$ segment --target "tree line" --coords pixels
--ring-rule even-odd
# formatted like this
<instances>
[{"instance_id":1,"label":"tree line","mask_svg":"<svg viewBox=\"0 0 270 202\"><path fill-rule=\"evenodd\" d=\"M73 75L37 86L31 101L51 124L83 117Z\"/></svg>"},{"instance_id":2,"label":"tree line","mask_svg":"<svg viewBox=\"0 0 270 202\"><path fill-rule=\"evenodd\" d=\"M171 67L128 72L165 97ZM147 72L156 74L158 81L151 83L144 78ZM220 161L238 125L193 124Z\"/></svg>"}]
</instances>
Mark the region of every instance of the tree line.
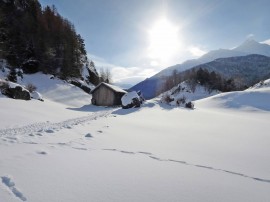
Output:
<instances>
[{"instance_id":1,"label":"tree line","mask_svg":"<svg viewBox=\"0 0 270 202\"><path fill-rule=\"evenodd\" d=\"M196 87L196 85L200 84L206 88L209 92L213 92L211 91L216 90L223 92L228 92L238 90L242 90L246 87L242 85L235 79L231 78L225 78L221 75L217 73L214 71L209 72L207 69L200 68L198 69L193 69L187 70L183 72L178 73L175 69L170 76L164 77L163 78L163 84L159 90L159 94L169 90L180 83L184 81L185 81L190 85L192 90L194 91Z\"/></svg>"},{"instance_id":2,"label":"tree line","mask_svg":"<svg viewBox=\"0 0 270 202\"><path fill-rule=\"evenodd\" d=\"M11 67L20 67L27 73L32 73L40 71L57 75L63 78L74 77L80 77L83 64L87 63L87 56L84 41L80 35L76 33L74 25L69 21L61 16L58 12L55 6L47 6L43 9L38 1L38 0L0 0L0 57L7 60Z\"/></svg>"}]
</instances>

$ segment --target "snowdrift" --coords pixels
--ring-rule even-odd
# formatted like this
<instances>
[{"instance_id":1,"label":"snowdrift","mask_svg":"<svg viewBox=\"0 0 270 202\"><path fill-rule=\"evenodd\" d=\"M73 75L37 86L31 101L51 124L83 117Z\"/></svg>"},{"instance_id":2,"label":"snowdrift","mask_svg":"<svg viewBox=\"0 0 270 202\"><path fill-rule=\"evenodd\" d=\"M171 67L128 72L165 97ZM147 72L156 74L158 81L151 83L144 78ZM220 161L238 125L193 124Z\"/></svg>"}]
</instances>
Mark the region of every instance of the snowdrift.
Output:
<instances>
[{"instance_id":1,"label":"snowdrift","mask_svg":"<svg viewBox=\"0 0 270 202\"><path fill-rule=\"evenodd\" d=\"M209 108L229 109L246 110L250 111L251 110L270 111L270 87L269 83L270 79L260 83L244 91L232 92L228 93L224 93L198 101L196 102L196 106L199 108Z\"/></svg>"}]
</instances>

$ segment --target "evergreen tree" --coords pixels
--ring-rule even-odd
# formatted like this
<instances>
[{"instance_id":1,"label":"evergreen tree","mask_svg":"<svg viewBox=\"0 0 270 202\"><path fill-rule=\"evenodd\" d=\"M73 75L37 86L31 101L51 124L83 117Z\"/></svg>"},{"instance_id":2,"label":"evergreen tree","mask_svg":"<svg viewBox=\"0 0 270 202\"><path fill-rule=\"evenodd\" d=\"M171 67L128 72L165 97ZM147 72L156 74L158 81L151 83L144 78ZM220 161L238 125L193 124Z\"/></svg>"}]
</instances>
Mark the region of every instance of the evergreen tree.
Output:
<instances>
[{"instance_id":1,"label":"evergreen tree","mask_svg":"<svg viewBox=\"0 0 270 202\"><path fill-rule=\"evenodd\" d=\"M22 67L26 73L33 73L37 71L42 71L45 73L55 74L64 78L75 77L79 78L81 75L81 71L83 66L87 61L85 46L84 41L80 35L76 33L74 25L60 15L55 6L46 6L43 10L38 0L0 0L0 57L7 60L10 65L14 67Z\"/></svg>"}]
</instances>

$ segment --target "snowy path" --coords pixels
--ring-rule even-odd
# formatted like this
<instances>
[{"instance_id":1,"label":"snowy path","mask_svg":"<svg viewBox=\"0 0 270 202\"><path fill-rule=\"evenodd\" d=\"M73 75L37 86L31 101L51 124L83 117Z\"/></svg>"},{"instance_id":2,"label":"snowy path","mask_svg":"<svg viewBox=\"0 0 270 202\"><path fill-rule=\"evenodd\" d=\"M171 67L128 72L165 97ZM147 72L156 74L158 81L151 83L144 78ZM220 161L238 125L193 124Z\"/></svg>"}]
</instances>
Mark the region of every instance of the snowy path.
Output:
<instances>
[{"instance_id":1,"label":"snowy path","mask_svg":"<svg viewBox=\"0 0 270 202\"><path fill-rule=\"evenodd\" d=\"M85 123L90 121L95 120L101 117L105 117L109 115L112 111L113 110L110 110L106 111L96 112L90 115L77 118L70 119L60 122L56 123L52 123L48 121L47 122L37 123L32 124L21 127L16 128L4 129L0 130L0 137L7 136L24 135L28 135L34 133L39 133L39 134L43 132L50 133L54 133L54 131L58 131L65 128L67 129L71 129L72 127L73 126Z\"/></svg>"}]
</instances>

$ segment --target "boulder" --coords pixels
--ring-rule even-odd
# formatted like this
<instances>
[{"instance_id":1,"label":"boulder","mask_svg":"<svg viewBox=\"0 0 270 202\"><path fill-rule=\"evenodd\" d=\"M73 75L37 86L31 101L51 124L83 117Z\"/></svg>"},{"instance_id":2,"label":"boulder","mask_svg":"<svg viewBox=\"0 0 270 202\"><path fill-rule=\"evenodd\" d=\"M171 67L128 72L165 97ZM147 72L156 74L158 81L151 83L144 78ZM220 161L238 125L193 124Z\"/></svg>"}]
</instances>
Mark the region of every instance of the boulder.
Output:
<instances>
[{"instance_id":1,"label":"boulder","mask_svg":"<svg viewBox=\"0 0 270 202\"><path fill-rule=\"evenodd\" d=\"M127 93L121 98L122 106L122 108L125 109L136 107L140 107L141 103L140 96L134 91Z\"/></svg>"},{"instance_id":2,"label":"boulder","mask_svg":"<svg viewBox=\"0 0 270 202\"><path fill-rule=\"evenodd\" d=\"M16 99L29 100L31 99L30 92L21 86L17 85L19 86L10 87L5 91L7 92L5 92L8 97Z\"/></svg>"},{"instance_id":3,"label":"boulder","mask_svg":"<svg viewBox=\"0 0 270 202\"><path fill-rule=\"evenodd\" d=\"M191 102L189 102L185 104L186 109L187 108L194 109L194 104Z\"/></svg>"}]
</instances>

